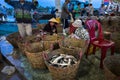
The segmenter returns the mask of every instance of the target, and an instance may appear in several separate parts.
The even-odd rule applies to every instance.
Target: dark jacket
[[[23,22],[26,23],[31,23],[32,22],[32,18],[30,10],[31,12],[32,8],[34,10],[36,8],[32,2],[25,1],[24,4],[22,4],[18,1],[7,1],[5,0],[7,3],[14,7],[15,11],[16,22],[17,21],[19,23]]]
[[[48,32],[51,36],[52,35],[55,33],[57,34],[57,29],[55,25],[52,27],[51,28],[50,23],[46,24],[46,25],[43,29],[44,32]],[[54,33],[54,31],[55,31],[55,32]]]

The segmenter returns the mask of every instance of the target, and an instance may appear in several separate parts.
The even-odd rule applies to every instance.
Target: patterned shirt
[[[75,30],[75,35],[79,37],[81,39],[89,40],[89,33],[82,27],[80,27]]]

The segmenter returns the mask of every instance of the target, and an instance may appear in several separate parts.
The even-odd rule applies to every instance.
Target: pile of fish
[[[57,54],[53,56],[49,59],[49,63],[54,66],[59,67],[66,67],[70,65],[76,64],[77,63],[77,59],[73,56],[64,54]]]

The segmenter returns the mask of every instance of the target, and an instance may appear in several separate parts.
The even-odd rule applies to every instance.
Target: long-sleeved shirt
[[[57,33],[57,29],[55,25],[54,26],[50,26],[49,22],[47,25],[46,23],[46,25],[43,29],[43,31],[47,32],[51,35],[54,35],[52,34]]]
[[[6,1],[7,3],[14,7],[15,11],[15,12],[16,21],[19,23],[23,22],[26,23],[31,23],[32,21],[31,10],[33,9],[34,10],[36,8],[32,2],[24,1],[24,3],[20,3],[19,1]]]

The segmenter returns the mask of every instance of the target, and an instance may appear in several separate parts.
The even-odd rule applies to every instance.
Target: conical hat
[[[49,21],[50,22],[60,23],[54,18],[51,18]]]

